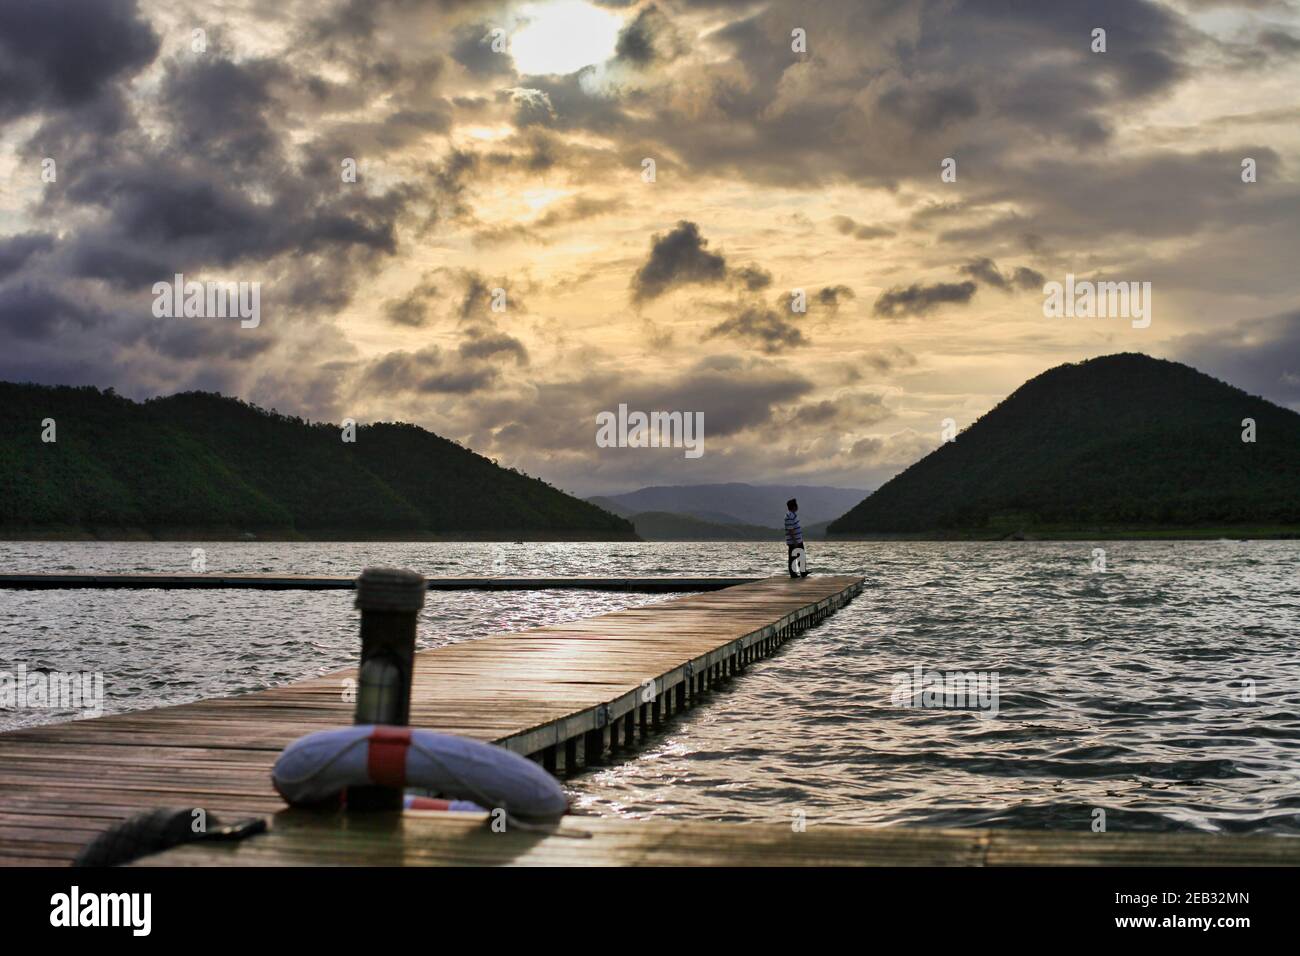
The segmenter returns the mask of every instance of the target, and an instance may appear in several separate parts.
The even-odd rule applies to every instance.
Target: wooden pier
[[[124,574],[0,573],[0,590],[163,589],[338,590],[354,590],[356,576],[319,576],[276,574]],[[559,589],[655,593],[716,591],[761,580],[755,577],[677,576],[603,577],[566,576],[558,577],[528,576],[501,577],[446,576],[426,578],[428,589],[434,591],[482,590],[499,591]]]
[[[663,722],[847,602],[862,589],[862,578],[825,575],[795,580],[783,576],[527,631],[494,635],[417,653],[412,694],[411,725],[498,743],[561,773],[598,763],[659,728]],[[164,806],[200,808],[223,817],[274,814],[285,806],[271,786],[271,767],[284,746],[308,732],[352,724],[354,706],[347,694],[357,671],[352,668],[317,678],[246,695],[0,733],[0,864],[66,864],[94,834],[140,811]]]
[[[790,822],[741,824],[654,819],[644,820],[569,816],[552,831],[510,829],[494,832],[484,814],[442,814],[419,812],[342,817],[286,809],[271,821],[269,832],[237,842],[192,844],[139,860],[141,866],[499,866],[1066,866],[1294,866],[1300,864],[1300,840],[1282,837],[1144,832],[1094,833],[1086,827],[1073,831],[1025,831],[976,828],[950,829],[845,826],[808,819],[806,829],[796,830]]]

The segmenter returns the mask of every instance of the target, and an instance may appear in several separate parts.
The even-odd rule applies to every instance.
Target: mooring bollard
[[[385,568],[367,568],[357,580],[355,605],[361,612],[361,652],[354,723],[399,726],[409,725],[414,650],[419,611],[423,606],[427,588],[425,577],[413,571]],[[399,788],[368,786],[349,788],[346,804],[350,810],[401,810],[403,794]]]

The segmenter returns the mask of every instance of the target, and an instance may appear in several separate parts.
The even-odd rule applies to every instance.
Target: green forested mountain
[[[631,538],[631,523],[514,470],[505,469],[451,441],[409,424],[377,424],[357,428],[355,443],[342,442],[339,425],[313,424],[215,394],[194,392],[137,403],[98,389],[0,383],[0,534],[84,532],[106,535],[126,531],[158,534],[196,532],[318,536],[413,537],[444,535]],[[42,421],[54,419],[56,442],[42,442]]]
[[[1030,380],[957,437],[905,470],[830,525],[830,534],[1055,531],[1126,528],[1134,529],[1258,527],[1284,530],[1300,528],[1300,415],[1181,364],[1130,352],[1059,366]],[[1242,422],[1249,417],[1255,421],[1256,441],[1244,443]]]

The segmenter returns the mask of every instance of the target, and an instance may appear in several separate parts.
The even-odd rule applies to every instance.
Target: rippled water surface
[[[679,718],[630,760],[570,780],[577,805],[602,814],[744,820],[926,825],[1088,828],[1103,810],[1108,830],[1195,829],[1300,834],[1300,542],[917,543],[811,543],[814,573],[858,573],[868,578],[861,597]],[[0,592],[0,666],[105,671],[110,712],[256,689],[321,673],[356,661],[356,620],[348,592],[80,592]],[[747,543],[481,544],[208,543],[204,545],[209,572],[353,573],[368,564],[396,564],[431,574],[712,574],[781,572],[784,548]],[[575,592],[432,593],[421,623],[421,644],[430,646],[666,599],[662,596]],[[0,542],[0,569],[8,571],[188,572],[191,545]],[[997,682],[996,710],[910,705],[895,690],[918,666],[925,672],[975,672]],[[66,717],[56,713],[0,712],[0,728]],[[1106,572],[1092,571],[1095,547],[1106,548]]]

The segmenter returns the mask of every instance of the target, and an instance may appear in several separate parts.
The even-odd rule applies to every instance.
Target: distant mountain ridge
[[[775,529],[733,523],[721,524],[704,520],[688,515],[660,512],[640,512],[629,517],[639,537],[648,541],[724,541],[731,540],[781,542],[781,532]]]
[[[410,424],[382,423],[356,427],[355,442],[344,442],[338,425],[307,422],[212,393],[188,392],[137,404],[110,391],[0,382],[0,536],[31,534],[196,536],[229,535],[384,538],[467,537],[632,539],[632,524],[525,474],[501,467],[454,442]],[[55,442],[42,442],[43,421],[53,419]]]
[[[993,536],[1035,531],[1255,527],[1281,534],[1300,527],[1300,415],[1178,363],[1125,352],[1053,368],[1028,381],[965,431],[898,475],[828,526],[829,534],[917,534],[970,532]],[[1242,441],[1244,418],[1255,420],[1255,442]]]
[[[714,524],[739,524],[765,528],[781,528],[784,517],[786,500],[793,497],[799,500],[801,522],[805,528],[838,517],[864,497],[865,490],[805,485],[751,485],[744,482],[673,486],[652,486],[621,494],[598,496],[587,500],[627,518],[645,512],[660,512],[690,516]]]

